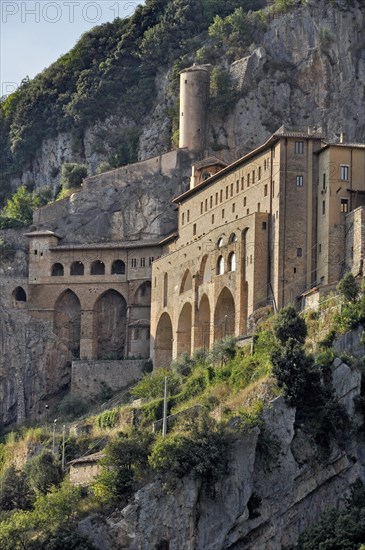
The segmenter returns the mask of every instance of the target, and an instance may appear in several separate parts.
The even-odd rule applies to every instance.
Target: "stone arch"
[[[192,322],[192,307],[190,303],[186,302],[183,307],[180,313],[178,322],[177,333],[177,356],[178,356],[185,352],[189,355],[191,354],[191,344]]]
[[[90,270],[90,274],[93,275],[104,275],[105,273],[105,263],[99,260],[95,260],[91,265]]]
[[[58,263],[53,264],[51,270],[51,276],[64,276],[64,266],[60,263],[56,262]]]
[[[235,252],[231,252],[229,255],[228,260],[228,271],[232,272],[236,271],[236,256]]]
[[[230,244],[238,242],[237,241],[237,237],[236,233],[232,232],[229,238],[229,242]]]
[[[191,273],[189,269],[187,269],[184,274],[181,282],[180,289],[180,294],[184,292],[188,291],[192,289],[192,278]]]
[[[112,262],[111,273],[112,275],[117,274],[125,274],[125,264],[122,260],[118,259]]]
[[[79,358],[80,354],[80,337],[81,315],[81,308],[80,301],[76,294],[68,288],[58,297],[54,307],[54,332],[71,353],[74,358]]]
[[[173,332],[171,319],[168,313],[164,312],[161,316],[157,325],[155,341],[155,367],[157,368],[161,367],[166,368],[170,366],[172,359]]]
[[[70,269],[70,275],[73,276],[84,275],[84,264],[80,261],[76,261],[72,263]]]
[[[124,357],[126,350],[127,307],[127,303],[124,297],[120,293],[113,289],[109,289],[100,296],[95,303],[94,308],[94,332],[93,336],[94,348],[94,353],[97,359],[113,359],[118,360]]]
[[[224,287],[219,296],[215,307],[214,320],[214,340],[218,340],[223,338],[226,336],[233,336],[235,333],[235,303],[232,294],[228,288]]]
[[[202,284],[207,283],[211,281],[212,274],[211,269],[211,263],[208,255],[205,255],[202,260],[200,266],[199,274],[199,278],[200,284]]]
[[[17,308],[24,308],[27,301],[27,296],[25,290],[20,285],[13,290],[12,295],[12,307]]]
[[[211,341],[210,329],[211,323],[211,310],[208,296],[205,293],[201,298],[198,310],[197,322],[197,326],[195,348],[202,348],[207,351],[210,347]]]
[[[136,304],[141,305],[150,306],[151,302],[151,282],[149,281],[145,281],[138,287],[136,291],[134,296],[134,300]]]

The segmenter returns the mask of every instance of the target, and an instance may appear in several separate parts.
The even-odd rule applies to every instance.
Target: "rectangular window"
[[[265,230],[267,229],[267,222],[262,222],[262,229]]]
[[[272,185],[272,196],[274,199],[275,193],[275,183],[273,180]]]
[[[322,215],[324,215],[326,211],[326,205],[325,201],[322,201]]]
[[[297,257],[302,257],[302,248],[297,248]]]
[[[251,186],[250,185],[250,174],[247,174],[247,187]]]
[[[223,208],[222,210],[222,217],[223,219],[225,215],[225,211]]]
[[[197,235],[196,234],[196,224],[193,224],[193,236]]]
[[[323,173],[322,184],[322,188],[324,192],[326,189],[326,175],[327,174]]]
[[[266,171],[267,167],[267,162],[265,158],[264,163],[264,171]]]
[[[207,211],[208,207],[208,199],[205,199],[205,213]]]
[[[232,198],[233,194],[234,187],[233,182],[230,187],[230,195]]]
[[[261,165],[258,169],[258,180],[261,180]]]
[[[145,259],[144,257],[140,259],[140,265],[141,267],[145,267]]]
[[[255,169],[252,173],[252,184],[256,183],[255,182],[255,178],[256,174],[255,173]]]
[[[153,262],[154,258],[155,257],[149,257],[149,266],[151,266]]]
[[[304,179],[303,175],[297,175],[296,178],[296,186],[299,187],[303,187],[304,183]]]
[[[349,179],[349,166],[347,165],[341,165],[340,170],[340,174],[341,180],[346,181],[350,180]]]
[[[182,216],[182,225],[184,225],[184,223],[185,215],[183,211]]]
[[[266,183],[264,186],[264,197],[266,197],[268,193],[268,186]]]
[[[257,203],[257,212],[260,212],[260,207],[261,207],[260,203]]]
[[[296,141],[295,144],[295,153],[298,154],[303,154],[304,152],[304,142],[302,141]]]
[[[228,199],[229,193],[229,189],[227,185],[226,187],[226,199]]]
[[[210,196],[210,208],[214,207],[213,206],[213,196]]]
[[[341,213],[348,213],[349,211],[349,200],[345,198],[341,198]]]
[[[322,246],[323,245],[319,244],[319,248],[318,251],[320,255],[322,251]]]
[[[243,204],[245,207],[247,203],[247,199],[245,196],[243,200]]]
[[[249,213],[249,209],[246,210],[246,214],[248,217]]]
[[[232,213],[235,213],[235,203],[233,203],[232,206]]]
[[[132,268],[136,268],[137,266],[137,260],[136,258],[132,258],[131,261],[131,266]]]
[[[244,178],[242,175],[241,180],[241,190],[244,190]]]
[[[187,222],[189,222],[190,218],[190,210],[187,210]]]
[[[212,224],[214,224],[214,213],[212,216]]]
[[[237,180],[236,183],[236,193],[240,192],[239,191],[239,180]]]
[[[215,196],[215,205],[219,204],[218,203],[218,191]]]
[[[202,215],[203,213],[203,202],[201,202],[201,206],[200,211]]]
[[[220,204],[222,202],[223,198],[223,191],[221,188],[220,193]]]

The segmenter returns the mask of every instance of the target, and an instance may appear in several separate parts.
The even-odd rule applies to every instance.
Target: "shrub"
[[[355,278],[352,273],[348,273],[337,285],[337,289],[345,300],[351,302],[355,302],[359,294],[359,290],[357,286]]]
[[[149,462],[152,468],[162,473],[169,473],[180,478],[191,473],[208,481],[214,482],[221,478],[227,472],[227,468],[229,437],[224,431],[222,427],[217,425],[212,419],[204,415],[193,425],[192,433],[188,435],[180,433],[170,434],[163,439],[161,438],[157,440],[152,449],[152,453],[149,457]]]
[[[47,451],[43,451],[41,454],[29,460],[26,466],[27,475],[32,486],[38,493],[46,494],[52,486],[57,486],[61,482],[62,476],[61,468],[59,463],[57,463],[53,455]]]
[[[39,197],[33,193],[29,192],[23,184],[17,190],[10,199],[8,199],[6,204],[2,211],[1,224],[5,227],[8,222],[8,227],[19,227],[31,224],[32,220],[33,210],[41,205],[41,201]]]
[[[137,398],[152,399],[160,398],[164,396],[165,377],[167,377],[168,389],[169,394],[176,394],[180,388],[180,379],[174,372],[164,369],[158,369],[150,374],[145,375],[139,383],[131,389],[131,394]]]
[[[87,175],[87,169],[84,164],[72,163],[63,163],[61,170],[61,182],[64,189],[80,188],[83,180]]]
[[[236,341],[237,341],[235,337],[227,336],[221,340],[214,342],[213,346],[207,359],[213,363],[217,363],[219,362],[223,364],[228,360],[233,359],[236,353]]]
[[[98,175],[111,170],[114,169],[108,161],[102,161],[97,167],[95,173],[98,174]]]
[[[119,410],[117,409],[111,409],[113,410],[106,411],[101,414],[97,417],[97,422],[98,426],[102,429],[111,429],[115,427],[119,419]]]

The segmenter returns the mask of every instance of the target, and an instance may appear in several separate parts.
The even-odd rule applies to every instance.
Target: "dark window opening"
[[[63,276],[64,274],[64,269],[63,265],[59,263],[55,263],[52,267],[51,274],[51,276]]]
[[[99,260],[92,263],[90,273],[92,275],[104,275],[105,273],[105,265],[101,260],[100,262]]]
[[[113,262],[111,270],[111,274],[125,274],[125,263],[121,260],[118,259]]]
[[[73,262],[70,269],[70,274],[71,276],[84,275],[84,264],[80,261],[75,261],[77,262]]]

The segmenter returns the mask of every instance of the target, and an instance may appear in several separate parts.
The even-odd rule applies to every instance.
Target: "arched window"
[[[189,270],[186,270],[183,276],[180,287],[180,293],[182,293],[192,289],[192,278],[191,274]]]
[[[229,243],[233,243],[237,242],[237,237],[235,233],[233,233],[230,235],[229,242]]]
[[[217,263],[217,275],[225,274],[224,273],[224,258],[223,256],[219,256]]]
[[[51,270],[51,276],[64,276],[64,268],[62,264],[60,263],[54,263]]]
[[[25,292],[23,288],[19,286],[15,288],[13,292],[13,297],[16,302],[25,302],[27,301],[27,297]]]
[[[223,245],[223,239],[224,238],[220,237],[217,242],[217,246],[219,250]]]
[[[236,255],[233,251],[229,256],[228,263],[228,270],[233,272],[234,271],[236,270]]]
[[[84,264],[80,261],[76,261],[72,263],[70,270],[70,274],[71,276],[84,275]]]
[[[111,270],[111,274],[125,274],[125,264],[122,260],[118,259],[113,262]]]
[[[105,265],[102,261],[98,260],[92,263],[90,273],[92,275],[104,275],[105,273]]]

